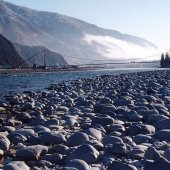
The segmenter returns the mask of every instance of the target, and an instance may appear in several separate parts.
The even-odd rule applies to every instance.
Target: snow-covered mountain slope
[[[131,58],[135,57],[135,58],[144,56],[152,54],[157,50],[156,46],[144,39],[138,37],[120,33],[121,32],[110,30],[104,29],[77,19],[58,14],[58,13],[47,12],[34,10],[23,7],[18,6],[10,3],[5,2],[0,4],[0,33],[15,43],[32,46],[45,46],[51,50],[64,55],[66,60],[71,63],[87,63],[92,62],[91,59],[95,60],[118,59]],[[86,59],[82,60],[77,59],[77,57]],[[73,57],[66,57],[71,56]]]

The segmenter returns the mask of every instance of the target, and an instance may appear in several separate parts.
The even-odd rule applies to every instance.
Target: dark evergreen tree
[[[165,67],[170,67],[170,58],[168,52],[165,54]]]
[[[164,53],[162,53],[161,57],[161,61],[160,62],[161,68],[165,67],[165,60]]]

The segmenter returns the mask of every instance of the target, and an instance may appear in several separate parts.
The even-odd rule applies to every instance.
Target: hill
[[[64,56],[72,56],[64,58],[68,61],[66,62],[77,63],[88,63],[93,61],[91,60],[123,59],[138,57],[144,56],[152,54],[157,49],[155,45],[145,39],[130,35],[124,34],[114,30],[110,30],[98,27],[98,26],[70,17],[56,13],[43,11],[39,11],[19,6],[10,3],[4,2],[0,2],[0,33],[2,34],[14,43],[29,46],[43,46],[51,50]],[[72,57],[79,57],[85,60],[78,60]]]
[[[0,36],[0,66],[3,67],[7,67],[22,66],[27,66],[26,62],[24,62],[24,61],[20,55],[18,53],[14,46],[11,42],[1,35]]]

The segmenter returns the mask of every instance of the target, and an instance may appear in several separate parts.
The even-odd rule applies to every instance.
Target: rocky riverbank
[[[132,73],[113,76],[104,76],[87,79],[79,79],[75,81],[49,86],[48,91],[43,91],[40,93],[26,91],[22,94],[17,94],[5,96],[7,102],[0,102],[0,112],[1,116],[0,120],[1,124],[0,129],[0,159],[1,167],[5,170],[47,170],[45,169],[55,170],[59,169],[64,170],[140,170],[162,170],[160,169],[170,170],[170,75],[170,71],[155,71],[151,72]]]

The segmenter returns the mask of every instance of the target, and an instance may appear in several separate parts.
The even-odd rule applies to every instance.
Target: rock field
[[[6,170],[170,170],[170,71],[165,71],[158,71],[142,72],[117,75],[107,75],[86,79],[80,79],[69,82],[64,82],[56,85],[52,84],[46,90],[39,92],[26,91],[21,94],[5,95],[6,102],[0,102],[0,168]]]

